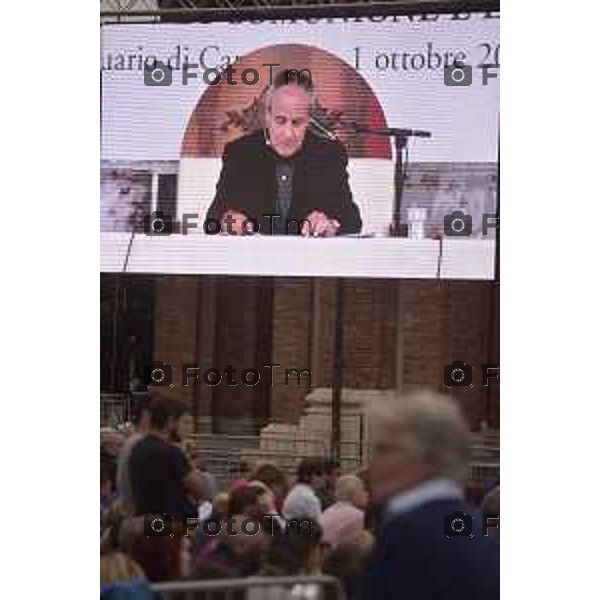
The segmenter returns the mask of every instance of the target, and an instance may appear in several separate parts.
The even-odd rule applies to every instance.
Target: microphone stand
[[[389,234],[393,237],[407,236],[401,221],[402,201],[407,164],[404,164],[403,152],[406,148],[409,137],[431,138],[431,132],[419,130],[396,128],[371,128],[352,121],[339,120],[333,128],[328,128],[313,117],[311,121],[315,127],[332,139],[336,138],[334,130],[347,130],[356,134],[385,136],[394,138],[395,154],[394,181],[394,202],[392,218]]]
[[[401,216],[402,200],[404,188],[404,183],[406,175],[406,168],[408,161],[403,165],[403,152],[406,147],[408,140],[408,136],[398,133],[393,134],[395,147],[394,194],[394,202],[391,227],[389,232],[391,237],[406,237],[406,232],[402,230]]]
[[[403,151],[406,147],[409,137],[431,137],[431,132],[406,129],[390,128],[368,128],[354,122],[338,121],[334,127],[327,127],[313,116],[310,123],[329,139],[336,139],[335,130],[347,130],[356,134],[375,135],[381,135],[394,138],[396,156],[395,161],[395,186],[393,219],[390,228],[390,236],[400,237],[402,224],[400,218],[406,166],[403,163]],[[332,384],[331,425],[330,455],[335,461],[339,461],[341,456],[341,426],[343,375],[343,349],[345,308],[344,279],[339,277],[336,282],[335,311],[335,319],[333,341],[333,354],[334,358]]]
[[[371,128],[362,126],[356,123],[350,123],[348,128],[358,134],[375,135],[390,137],[394,138],[395,154],[394,181],[394,201],[392,219],[389,232],[391,237],[406,237],[406,232],[401,221],[401,216],[402,200],[406,175],[407,161],[404,164],[403,151],[405,150],[409,137],[420,137],[427,138],[432,136],[430,132],[417,130],[394,128]]]

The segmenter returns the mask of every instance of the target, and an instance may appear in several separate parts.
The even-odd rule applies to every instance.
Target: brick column
[[[156,289],[154,317],[154,360],[159,360],[173,366],[174,372],[173,381],[174,387],[160,390],[166,395],[180,398],[188,403],[192,408],[194,400],[194,386],[183,387],[181,377],[183,364],[197,362],[197,320],[198,280],[196,276],[166,276],[156,277]]]
[[[220,277],[216,281],[214,360],[210,366],[220,370],[224,380],[212,389],[212,415],[218,430],[223,432],[246,433],[257,431],[260,425],[266,423],[269,415],[268,397],[269,391],[268,370],[261,366],[270,359],[272,315],[272,282],[270,278],[254,277]],[[260,374],[259,383],[253,387],[242,383],[242,372],[246,369],[257,369]],[[238,386],[227,385],[225,372],[226,365],[231,365],[236,371],[232,378]]]
[[[273,323],[271,362],[280,364],[281,368],[274,368],[274,386],[270,388],[271,418],[276,421],[289,422],[296,422],[303,413],[305,396],[310,392],[307,375],[300,376],[300,385],[295,375],[291,374],[286,385],[285,369],[311,369],[311,382],[313,387],[317,384],[314,366],[315,360],[311,360],[312,353],[318,351],[318,345],[313,342],[314,328],[314,294],[317,280],[304,278],[290,278],[288,279],[277,279],[274,286]]]
[[[459,281],[415,282],[405,285],[404,361],[403,376],[405,389],[426,386],[451,395],[459,401],[474,428],[486,415],[486,396],[490,394],[492,411],[497,411],[498,404],[493,404],[494,395],[498,395],[498,384],[490,384],[496,389],[484,388],[482,384],[482,365],[487,362],[491,363],[497,361],[497,339],[489,338],[498,327],[497,313],[492,312],[494,291],[489,282],[463,282]],[[473,387],[446,387],[443,380],[444,366],[456,361],[462,361],[474,367]],[[494,425],[498,419],[493,414],[490,425]]]

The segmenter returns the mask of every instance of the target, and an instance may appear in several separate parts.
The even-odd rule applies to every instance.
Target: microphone
[[[265,141],[266,146],[271,146],[271,142],[269,134],[267,128],[263,128],[263,134]]]
[[[315,117],[311,115],[310,119],[310,123],[326,137],[331,140],[336,140],[338,139],[337,135],[322,123]]]
[[[342,120],[335,129],[349,130],[355,133],[360,133],[369,135],[381,135],[391,137],[413,137],[428,138],[432,137],[432,133],[428,131],[403,128],[370,128],[354,121],[349,121]],[[338,139],[336,132],[322,123],[317,117],[311,115],[310,120],[311,125],[329,139],[333,140]]]
[[[350,123],[353,130],[358,133],[364,133],[369,134],[390,136],[413,137],[429,138],[433,135],[428,131],[397,128],[372,128],[366,127],[355,122]]]
[[[427,131],[420,130],[404,129],[394,130],[403,135],[410,137],[417,137],[428,138],[432,136],[431,132]]]

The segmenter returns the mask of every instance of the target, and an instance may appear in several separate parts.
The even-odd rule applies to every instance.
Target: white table
[[[442,243],[442,258],[440,266],[440,278],[448,279],[474,280],[479,279],[490,280],[494,279],[495,259],[496,246],[494,240],[476,239],[461,239],[443,238]]]
[[[483,242],[491,247],[483,246],[476,240],[460,241],[468,246],[475,244],[471,250],[436,240],[412,240],[404,238],[357,238],[349,237],[304,239],[296,236],[249,236],[245,237],[209,236],[197,234],[162,236],[134,235],[126,268],[125,261],[132,234],[101,232],[101,272],[184,274],[217,274],[240,275],[388,278],[403,279],[435,279],[441,276],[446,278],[493,279],[493,242]],[[447,247],[449,254],[447,259],[441,254]],[[472,269],[468,264],[472,258]]]
[[[122,272],[127,254],[127,249],[130,242],[133,244],[130,233],[123,233],[101,232],[100,237],[100,272]]]

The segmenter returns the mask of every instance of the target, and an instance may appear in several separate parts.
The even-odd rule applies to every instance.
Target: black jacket
[[[260,234],[285,233],[285,221],[280,218],[269,218],[264,215],[277,213],[277,187],[275,171],[276,163],[283,160],[265,142],[263,131],[259,130],[232,142],[226,146],[223,156],[223,163],[215,197],[206,215],[207,219],[220,219],[224,211],[228,209],[239,211],[260,222]],[[358,208],[353,201],[346,169],[348,160],[346,151],[340,142],[320,138],[307,130],[302,147],[290,160],[294,161],[292,200],[287,219],[302,219],[315,209],[340,222],[340,233],[359,233],[362,225]],[[298,226],[290,223],[289,234],[296,233]]]
[[[372,556],[363,576],[360,600],[500,600],[500,551],[498,539],[484,536],[483,517],[479,511],[459,500],[439,500],[430,502],[409,512],[397,515],[382,524]],[[465,528],[463,536],[447,536],[447,517],[457,511],[472,516],[471,524]]]

